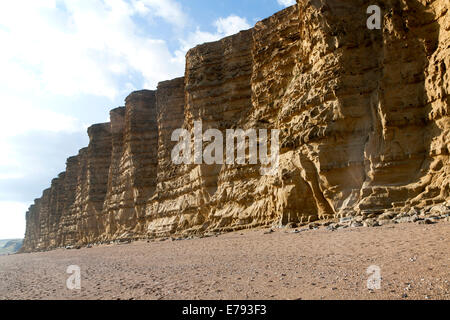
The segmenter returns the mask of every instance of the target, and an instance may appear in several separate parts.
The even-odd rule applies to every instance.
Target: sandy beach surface
[[[390,225],[374,228],[353,228],[331,231],[324,228],[293,233],[294,229],[282,229],[267,234],[265,229],[245,231],[198,239],[178,241],[171,240],[150,242],[141,241],[120,245],[107,245],[71,250],[61,249],[49,252],[0,256],[0,299],[183,299],[252,299],[256,300],[293,299],[450,299],[450,222],[441,222],[434,225],[402,224]],[[70,265],[78,265],[81,270],[81,290],[68,290],[66,282],[71,275],[66,272]],[[379,268],[381,278],[380,289],[368,290],[367,280],[375,275],[366,273],[371,265]]]

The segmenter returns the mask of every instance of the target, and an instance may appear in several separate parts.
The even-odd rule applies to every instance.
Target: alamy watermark
[[[185,129],[178,129],[174,131],[171,138],[173,142],[178,142],[172,150],[171,157],[174,164],[205,164],[209,165],[220,164],[256,165],[261,163],[261,175],[276,175],[279,167],[279,135],[280,131],[275,129],[271,130],[270,135],[270,155],[268,148],[269,142],[268,129],[249,129],[244,131],[243,129],[227,129],[224,137],[223,133],[219,130],[215,129],[209,129],[203,132],[203,126],[201,121],[195,121],[193,138],[189,131]],[[205,142],[207,146],[203,149]]]
[[[183,129],[177,129],[172,133],[171,140],[177,143],[173,149],[171,155],[172,162],[177,165],[186,164],[186,165],[193,164],[221,165],[226,164],[231,165],[235,164],[242,165],[248,164],[253,165],[261,164],[261,175],[276,175],[279,168],[279,155],[280,151],[279,142],[279,135],[280,131],[276,129],[271,130],[270,145],[270,156],[268,150],[268,129],[248,129],[244,131],[243,129],[227,129],[225,133],[225,139],[222,131],[215,129],[209,129],[203,132],[203,126],[201,121],[194,121],[193,138],[190,131]],[[372,5],[367,8],[367,14],[371,14],[367,21],[367,26],[370,30],[381,29],[381,8],[376,5]],[[207,144],[204,149],[205,142]]]
[[[367,279],[367,288],[370,290],[380,290],[381,288],[381,281],[382,279],[381,274],[381,270],[380,266],[372,265],[367,268],[366,273],[371,276]]]
[[[66,283],[67,289],[72,290],[81,290],[81,268],[76,265],[72,265],[67,268],[66,272],[72,275],[67,279]]]
[[[366,13],[371,15],[367,20],[367,28],[370,30],[379,29],[377,30],[381,29],[381,25],[382,21],[381,16],[381,8],[376,5],[372,5],[367,8],[367,9]]]

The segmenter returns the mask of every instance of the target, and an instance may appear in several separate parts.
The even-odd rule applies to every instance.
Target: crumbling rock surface
[[[33,251],[114,240],[221,232],[268,225],[306,224],[317,220],[350,217],[370,218],[396,216],[415,210],[429,212],[450,199],[449,121],[450,99],[450,15],[447,0],[379,0],[384,22],[381,30],[369,30],[366,25],[368,1],[302,0],[296,4],[258,23],[254,28],[212,43],[197,46],[187,53],[185,77],[160,83],[156,91],[145,90],[133,93],[126,100],[126,107],[111,110],[111,123],[92,126],[89,130],[90,144],[76,156],[67,160],[67,168],[29,209],[23,251]],[[280,168],[275,176],[260,175],[261,165],[238,165],[174,164],[171,160],[171,152],[176,143],[170,138],[174,129],[183,128],[193,133],[194,121],[202,121],[203,131],[213,128],[225,133],[226,129],[280,129]]]

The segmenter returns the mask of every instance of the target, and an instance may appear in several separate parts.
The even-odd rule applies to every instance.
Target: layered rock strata
[[[187,53],[185,77],[160,83],[156,91],[145,90],[133,93],[126,99],[126,107],[111,110],[111,122],[89,128],[90,144],[75,157],[68,159],[66,172],[61,174],[28,211],[24,252],[120,239],[147,238],[229,231],[266,225],[304,224],[319,220],[355,217],[359,220],[393,217],[406,212],[434,212],[436,207],[445,212],[450,199],[449,120],[450,13],[447,0],[393,0],[379,1],[383,17],[382,30],[369,30],[366,25],[368,1],[304,0],[256,24],[254,28],[212,43],[197,46]],[[174,129],[183,128],[193,134],[195,121],[202,121],[203,131],[217,129],[224,134],[227,129],[280,129],[280,167],[274,176],[261,175],[262,164],[244,165],[173,164],[170,153],[177,142],[171,140]]]

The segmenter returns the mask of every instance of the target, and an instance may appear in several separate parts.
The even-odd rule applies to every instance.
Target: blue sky
[[[215,40],[251,27],[259,20],[265,18],[295,2],[294,0],[45,0],[0,1],[0,93],[2,105],[2,115],[0,119],[0,217],[0,239],[23,237],[25,226],[25,213],[29,205],[50,185],[51,179],[64,170],[66,158],[77,154],[78,150],[88,144],[86,129],[91,124],[108,121],[109,110],[122,105],[125,97],[132,91],[144,88],[153,90],[158,82],[184,75],[185,51],[198,44]]]

